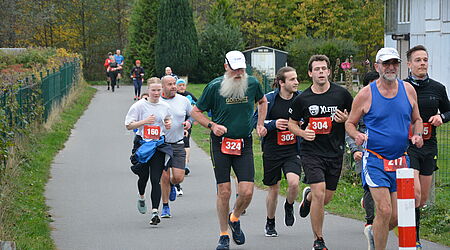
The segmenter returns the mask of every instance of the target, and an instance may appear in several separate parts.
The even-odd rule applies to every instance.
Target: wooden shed
[[[247,64],[266,74],[270,78],[274,78],[278,70],[282,67],[287,66],[287,58],[288,52],[264,46],[254,48],[243,51],[243,53],[246,59]]]

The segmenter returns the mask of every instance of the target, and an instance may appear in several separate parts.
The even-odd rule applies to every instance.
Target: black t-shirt
[[[301,94],[295,98],[291,107],[290,114],[290,118],[297,121],[304,119],[304,124],[300,127],[304,130],[308,125],[311,117],[331,117],[332,120],[337,109],[341,111],[345,109],[350,113],[352,103],[353,99],[350,93],[344,88],[333,83],[332,82],[327,92],[320,94],[313,93],[310,87]],[[339,123],[332,121],[331,132],[328,134],[317,134],[313,141],[302,140],[301,144],[300,155],[306,155],[308,154],[329,157],[337,157],[342,155],[344,151],[345,128],[344,123]]]
[[[197,102],[197,98],[190,92],[189,93],[186,89],[186,91],[182,93],[183,92],[177,92],[177,93],[186,97],[190,96],[193,101],[196,102]],[[192,102],[191,99],[190,101]]]
[[[429,78],[426,80],[419,81],[421,80],[414,81],[411,77],[404,81],[410,82],[415,89],[417,94],[418,104],[420,115],[423,121],[424,122],[428,122],[431,116],[437,115],[438,110],[442,113],[448,118],[450,115],[450,103],[444,85],[434,80]],[[432,132],[430,140],[424,140],[424,145],[421,149],[417,149],[414,145],[410,144],[411,148],[419,150],[430,149],[435,149],[437,152],[436,126],[432,126]]]
[[[136,66],[132,68],[130,75],[131,76],[134,78],[138,79],[138,80],[142,79],[141,73],[142,74],[144,74],[145,73],[143,68],[142,67],[138,67]]]
[[[264,142],[262,145],[262,149],[264,153],[264,157],[276,160],[281,159],[287,157],[294,156],[298,154],[297,149],[297,143],[289,145],[278,145],[277,133],[282,130],[276,129],[275,130],[269,131],[265,137]],[[267,116],[266,120],[289,119],[289,109],[295,98],[294,95],[290,100],[286,100],[282,98],[277,94],[274,101],[274,105]]]

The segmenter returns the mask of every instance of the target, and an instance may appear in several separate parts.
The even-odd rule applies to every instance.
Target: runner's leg
[[[217,212],[219,221],[220,229],[221,232],[227,232],[228,230],[228,217],[230,209],[229,206],[229,202],[231,194],[231,183],[229,182],[224,182],[226,183],[221,183],[217,185],[217,202],[216,200]]]
[[[288,183],[288,187],[287,196],[286,198],[289,203],[289,204],[293,204],[295,201],[298,195],[298,190],[299,178],[301,178],[297,174],[289,172],[289,173],[286,174],[286,178]]]
[[[161,190],[160,181],[161,177],[164,167],[165,154],[158,151],[153,155],[153,156],[150,161],[150,178],[152,187],[151,194],[152,205],[152,209],[158,209],[160,203],[161,197]]]
[[[280,185],[280,181],[278,181],[277,184],[269,186],[267,195],[266,200],[267,218],[272,219],[274,219],[277,205],[279,191]]]
[[[325,182],[320,182],[318,183],[310,184],[311,192],[308,196],[310,196],[311,200],[311,208],[310,213],[312,230],[314,234],[315,239],[324,237],[322,232],[324,217],[324,205],[326,194],[326,187]]]
[[[370,191],[375,202],[376,214],[373,225],[373,233],[375,245],[376,249],[385,249],[386,247],[392,211],[391,196],[388,188],[384,187],[372,188],[371,186]]]

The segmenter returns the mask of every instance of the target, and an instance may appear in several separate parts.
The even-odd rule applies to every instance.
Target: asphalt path
[[[192,143],[191,172],[182,185],[185,194],[170,204],[173,218],[163,219],[158,226],[149,225],[150,214],[141,215],[136,209],[137,191],[137,177],[131,172],[129,159],[132,143],[133,133],[125,129],[124,122],[125,115],[132,103],[133,91],[132,86],[122,86],[115,92],[106,91],[106,87],[98,87],[98,91],[85,113],[76,124],[69,139],[52,164],[51,176],[46,191],[47,202],[54,222],[51,223],[52,235],[58,249],[64,250],[105,249],[111,250],[166,249],[170,250],[185,249],[215,249],[218,239],[219,228],[216,215],[215,198],[216,186],[209,156]],[[246,215],[241,217],[242,228],[246,235],[246,244],[239,246],[231,243],[231,249],[311,249],[313,241],[309,218],[300,218],[298,214],[298,204],[295,204],[296,223],[291,227],[285,227],[284,220],[283,197],[279,197],[276,218],[276,228],[280,237],[270,238],[264,236],[266,191],[255,189],[254,196]],[[326,213],[324,228],[325,241],[329,249],[367,249],[367,242],[363,233],[363,222]],[[449,248],[430,242],[422,241],[424,249],[447,249]],[[389,237],[388,249],[398,249],[398,239],[391,233]],[[150,205],[150,183],[147,188],[147,204]]]

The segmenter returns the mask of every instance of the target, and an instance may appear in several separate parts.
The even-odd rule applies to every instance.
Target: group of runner
[[[115,91],[115,87],[119,88],[119,83],[122,76],[123,70],[124,58],[120,50],[116,50],[116,53],[114,54],[111,52],[108,53],[108,58],[104,61],[104,66],[106,70],[107,82],[107,90],[110,90],[110,86],[113,93]]]
[[[186,165],[183,136],[190,128],[193,120],[210,130],[211,158],[217,186],[217,211],[220,233],[217,249],[229,249],[230,237],[238,245],[244,244],[246,240],[241,224],[240,217],[251,202],[254,186],[253,128],[262,140],[264,178],[263,183],[269,187],[266,202],[266,217],[265,235],[269,237],[278,236],[275,225],[275,212],[283,172],[287,181],[288,189],[284,209],[285,213],[284,224],[291,227],[295,222],[294,204],[299,192],[298,188],[302,169],[305,175],[304,182],[309,185],[303,190],[299,213],[302,218],[310,215],[312,231],[314,235],[313,249],[327,249],[323,234],[324,206],[330,202],[336,190],[340,177],[346,138],[352,149],[353,157],[362,163],[361,176],[365,193],[363,200],[367,212],[365,232],[368,239],[368,249],[385,249],[389,230],[397,225],[395,168],[410,167],[415,169],[416,207],[416,221],[420,222],[420,207],[425,204],[430,189],[432,172],[436,170],[437,148],[436,127],[450,120],[450,105],[444,86],[428,77],[428,51],[422,46],[416,46],[407,52],[410,75],[406,81],[398,80],[400,57],[394,48],[384,48],[378,51],[375,66],[377,73],[366,79],[368,84],[353,98],[346,89],[330,81],[330,61],[326,55],[313,55],[308,62],[308,72],[313,84],[302,92],[298,90],[297,71],[291,67],[283,67],[277,73],[272,92],[264,94],[257,79],[247,75],[245,57],[239,50],[226,53],[224,65],[225,73],[207,84],[199,100],[194,101],[176,93],[177,80],[170,69],[162,79],[152,78],[148,81],[149,98],[138,101],[130,108],[125,123],[128,129],[138,128],[133,149],[133,170],[139,177],[138,185],[140,197],[138,201],[138,211],[146,211],[143,190],[150,174],[152,185],[152,213],[151,224],[159,223],[158,207],[162,189],[163,207],[161,217],[170,217],[167,194],[176,192],[173,185],[183,181]],[[231,167],[237,179],[237,200],[230,213],[231,183],[230,179]],[[417,223],[417,247],[421,249],[419,235],[419,223]],[[156,180],[161,180],[161,187],[157,184]],[[203,113],[208,112],[211,118]]]

